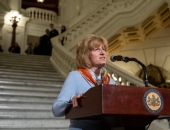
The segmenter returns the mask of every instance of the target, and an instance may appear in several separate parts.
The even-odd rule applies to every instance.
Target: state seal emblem
[[[163,98],[161,94],[158,90],[154,89],[150,89],[146,91],[144,95],[143,100],[145,107],[150,113],[156,114],[160,112],[163,108],[164,104],[164,102]]]

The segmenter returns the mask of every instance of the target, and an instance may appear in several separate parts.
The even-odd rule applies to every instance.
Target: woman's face
[[[89,57],[91,62],[92,62],[92,67],[103,67],[106,63],[106,49],[105,48],[102,44],[98,47],[97,47],[90,51]]]

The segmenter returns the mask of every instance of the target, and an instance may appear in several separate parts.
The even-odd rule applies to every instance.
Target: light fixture
[[[17,24],[21,18],[21,16],[17,10],[11,10],[10,15],[10,21],[12,24],[16,23]]]
[[[12,48],[15,44],[15,39],[16,31],[15,33],[17,25],[17,24],[21,18],[21,16],[17,10],[12,10],[10,11],[10,15],[9,19],[12,24],[13,29],[12,34],[11,47],[9,48]],[[11,52],[11,51],[10,50],[10,52]]]
[[[43,3],[45,1],[43,0],[37,0],[37,2]]]

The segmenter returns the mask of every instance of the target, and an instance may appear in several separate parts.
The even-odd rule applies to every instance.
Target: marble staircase
[[[53,67],[50,62],[50,57],[48,56],[29,55],[25,55],[6,53],[0,53],[0,129],[7,130],[68,130],[69,121],[64,119],[64,117],[58,118],[54,117],[51,111],[51,107],[59,92],[64,81],[64,79],[57,73]]]

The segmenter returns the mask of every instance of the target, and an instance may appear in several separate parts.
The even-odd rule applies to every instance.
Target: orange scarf
[[[91,74],[87,68],[82,68],[84,69],[78,69],[79,72],[89,81],[95,85],[98,85],[96,80],[94,80]],[[110,80],[110,77],[108,73],[105,73],[103,77],[104,77],[102,83],[105,84],[109,84]]]

